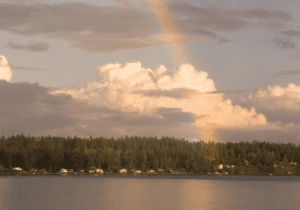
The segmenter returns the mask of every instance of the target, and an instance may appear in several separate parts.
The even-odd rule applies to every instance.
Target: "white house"
[[[121,169],[120,171],[119,169],[119,173],[127,173],[127,169]]]
[[[217,169],[223,169],[223,164],[221,164],[217,166]]]
[[[12,170],[21,171],[23,170],[19,167],[16,167]]]
[[[69,172],[65,169],[61,169],[60,172],[61,173],[67,173]]]
[[[158,169],[158,172],[163,173],[163,169]]]
[[[135,173],[139,174],[143,172],[140,170],[134,170],[134,174]]]
[[[96,169],[96,173],[102,173],[103,175],[104,171],[100,169]]]
[[[95,171],[93,170],[89,170],[89,173],[95,173]]]
[[[156,173],[156,171],[155,171],[151,169],[152,170],[147,170],[147,173]]]

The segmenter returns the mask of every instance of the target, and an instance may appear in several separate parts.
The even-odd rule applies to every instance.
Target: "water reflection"
[[[277,209],[298,209],[300,202],[298,198],[300,194],[299,190],[300,182],[246,181],[214,180],[178,179],[150,179],[106,178],[103,176],[82,176],[78,177],[70,176],[36,176],[34,177],[0,177],[0,210],[20,209],[24,210],[41,209],[70,209],[74,210],[79,209],[105,209],[109,210],[120,209],[128,210],[153,209],[170,209],[174,210],[197,209],[205,210],[206,209]]]

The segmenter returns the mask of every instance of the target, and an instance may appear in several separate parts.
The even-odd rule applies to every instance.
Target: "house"
[[[236,165],[231,165],[231,168],[234,168],[235,166]]]
[[[231,167],[229,165],[225,165],[225,167],[229,169]]]
[[[119,173],[127,173],[127,169],[121,169],[120,171],[119,169]]]
[[[96,169],[96,173],[102,173],[103,175],[104,171],[101,169]]]
[[[95,173],[95,171],[93,170],[89,170],[89,173]]]
[[[158,169],[158,172],[163,173],[164,172],[163,169]]]
[[[68,171],[67,170],[62,168],[60,171],[60,173],[68,173]]]
[[[12,168],[14,169],[12,170],[21,171],[23,170],[19,167],[15,167],[16,168]]]
[[[70,173],[73,173],[74,172],[73,169],[68,169],[69,174]]]
[[[217,169],[223,169],[223,164],[219,164],[217,167]]]
[[[78,171],[80,172],[78,173],[84,173],[84,170],[82,169]]]
[[[147,170],[147,173],[156,173],[156,171],[155,171],[151,169],[152,170]]]
[[[133,172],[137,174],[139,174],[143,172],[140,170],[134,170]]]

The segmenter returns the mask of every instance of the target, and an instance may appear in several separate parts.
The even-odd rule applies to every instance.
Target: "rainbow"
[[[157,19],[160,29],[163,35],[163,42],[165,43],[164,46],[168,51],[172,60],[174,65],[178,66],[184,63],[187,63],[187,60],[180,44],[184,42],[185,38],[178,32],[175,22],[172,17],[169,11],[168,6],[167,4],[160,0],[148,0],[148,4],[153,13]]]
[[[173,62],[174,66],[179,66],[184,63],[188,63],[187,59],[180,44],[188,41],[188,37],[183,37],[179,32],[175,22],[172,16],[169,11],[168,5],[162,0],[148,0],[148,4],[153,13],[157,19],[160,29],[161,33],[163,34],[163,38],[164,46],[168,51]],[[210,139],[215,141],[217,137],[217,133],[214,132],[214,126],[208,125],[203,128],[198,127],[202,136],[206,142]]]

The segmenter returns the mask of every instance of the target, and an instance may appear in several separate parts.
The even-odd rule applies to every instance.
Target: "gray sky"
[[[189,138],[193,140],[210,138],[218,141],[245,140],[299,141],[300,94],[299,63],[300,20],[299,5],[297,0],[251,1],[241,0],[221,1],[217,0],[205,1],[156,1],[128,0],[102,1],[88,0],[84,1],[60,0],[1,0],[0,6],[0,77],[9,81],[1,83],[0,100],[8,100],[8,103],[0,103],[3,135],[15,135],[21,132],[37,135],[41,134],[91,136],[110,135],[166,135]],[[158,11],[148,3],[161,4],[162,10]],[[6,75],[9,67],[11,71],[11,80]],[[186,65],[181,66],[183,57]],[[173,45],[170,40],[178,42]]]

